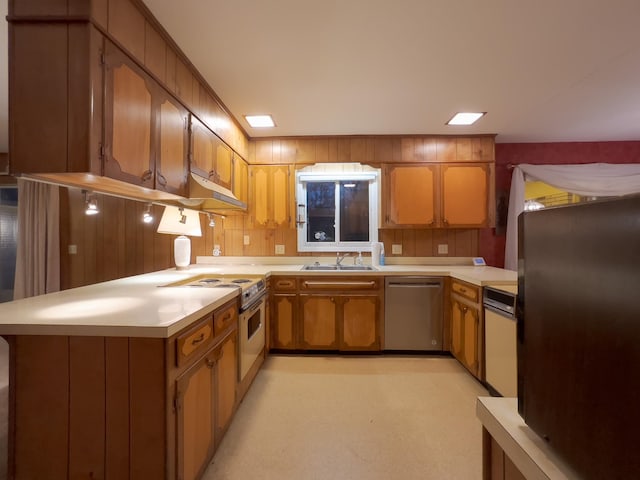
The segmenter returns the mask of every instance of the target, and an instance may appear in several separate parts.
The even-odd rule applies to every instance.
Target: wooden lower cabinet
[[[299,296],[301,343],[300,348],[307,350],[338,350],[337,325],[337,305],[333,296],[325,295],[307,295],[303,294]]]
[[[202,474],[231,421],[236,408],[238,335],[236,299],[169,338],[38,335],[4,336],[9,344],[10,365],[8,478],[19,480],[41,479],[97,478],[126,480],[194,480]],[[235,318],[220,334],[214,333],[214,319],[220,311],[224,320],[228,311],[232,311]]]
[[[297,295],[293,293],[282,294],[278,293],[272,295],[270,300],[271,308],[270,322],[271,338],[270,346],[274,349],[285,350],[294,350],[298,348],[297,301]]]
[[[229,331],[223,340],[207,351],[205,355],[177,378],[175,400],[177,429],[176,427],[177,480],[195,480],[202,474],[228,426],[235,410],[237,375],[237,328]]]
[[[177,455],[177,478],[181,480],[194,480],[203,472],[208,460],[215,450],[215,400],[214,348],[205,356],[179,377],[176,383],[176,404],[177,426],[176,433]]]
[[[526,480],[526,478],[520,471],[509,457],[505,453],[498,443],[484,427],[483,430],[483,480]]]
[[[379,277],[348,277],[302,276],[295,279],[272,280],[273,292],[271,298],[271,348],[279,350],[328,351],[379,351],[381,344],[381,334],[380,330],[383,295],[383,284]]]
[[[450,303],[451,344],[450,349],[455,358],[477,378],[482,380],[482,320],[481,307],[479,303],[480,296],[478,287],[464,284],[455,280],[452,284]]]
[[[371,350],[375,351],[380,350],[380,333],[379,329],[380,321],[380,299],[378,295],[363,295],[361,296],[343,297],[342,307],[341,338],[340,350]]]

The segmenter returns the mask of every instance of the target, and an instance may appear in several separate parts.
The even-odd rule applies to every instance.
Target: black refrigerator
[[[523,213],[519,218],[519,250],[517,318],[518,352],[518,409],[526,424],[538,435],[584,479],[640,479],[640,195]]]

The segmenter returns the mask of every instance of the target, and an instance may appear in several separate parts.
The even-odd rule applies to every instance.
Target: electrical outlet
[[[249,245],[250,243],[250,236],[248,235],[244,235],[243,240],[243,244],[245,245]]]
[[[70,255],[74,255],[77,254],[77,245],[69,245],[68,248],[68,252]]]
[[[448,244],[438,244],[438,254],[444,255],[448,254]]]
[[[284,255],[285,253],[285,245],[280,244],[276,244],[275,247],[275,254],[278,255]]]
[[[402,244],[392,244],[392,254],[397,255],[401,255],[402,253]]]

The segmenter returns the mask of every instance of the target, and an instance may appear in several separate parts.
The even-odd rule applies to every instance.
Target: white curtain
[[[524,210],[525,180],[534,181],[542,181],[554,187],[583,196],[620,196],[640,192],[640,164],[615,164],[593,163],[574,165],[541,165],[521,164],[515,167],[513,172],[510,192],[505,253],[505,268],[517,271],[518,237],[517,218]]]
[[[58,291],[60,287],[59,214],[59,187],[47,184],[18,179],[18,241],[16,261],[16,270],[14,290],[14,299],[18,299]]]

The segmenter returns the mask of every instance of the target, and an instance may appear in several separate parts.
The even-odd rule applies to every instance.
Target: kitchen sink
[[[339,268],[341,270],[362,271],[372,271],[376,270],[374,267],[365,265],[340,265]]]
[[[313,271],[371,271],[376,270],[374,267],[365,265],[352,265],[318,264],[310,264],[302,267],[302,270]]]

